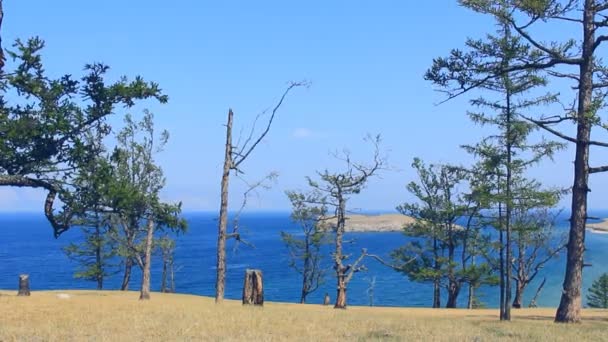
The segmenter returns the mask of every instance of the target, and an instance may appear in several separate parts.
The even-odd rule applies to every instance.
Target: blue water
[[[58,239],[52,238],[52,229],[42,214],[0,214],[0,289],[16,289],[18,274],[29,273],[33,290],[60,289],[94,289],[95,283],[72,278],[76,263],[69,260],[61,250],[63,246],[80,239],[80,232],[76,229],[66,232]],[[265,300],[295,302],[299,300],[301,282],[298,274],[288,267],[288,257],[286,249],[280,239],[280,231],[297,232],[297,228],[291,223],[288,213],[257,213],[244,215],[241,219],[242,233],[256,248],[240,245],[236,249],[233,241],[228,244],[227,298],[238,299],[241,294],[244,269],[249,268],[259,268],[264,272]],[[217,213],[190,213],[185,215],[190,224],[188,233],[178,237],[175,259],[177,292],[209,296],[214,294],[216,226]],[[369,259],[366,263],[368,271],[355,274],[348,290],[348,302],[352,305],[370,305],[368,290],[371,279],[376,278],[373,294],[374,305],[389,306],[412,306],[425,307],[431,304],[432,290],[430,285],[411,282],[403,275]],[[346,239],[354,241],[347,245],[347,253],[352,253],[355,259],[362,247],[389,260],[389,253],[407,242],[408,238],[398,232],[381,233],[347,233]],[[524,299],[526,306],[542,278],[546,276],[547,282],[538,302],[540,306],[558,306],[565,264],[565,251],[560,257],[549,262],[535,282],[531,284]],[[608,272],[608,235],[587,232],[587,250],[585,262],[594,265],[584,269],[584,296],[591,282],[603,272]],[[309,296],[308,303],[320,303],[324,294],[328,292],[333,299],[335,295],[335,282],[330,271],[326,283],[316,292]],[[477,293],[488,307],[496,307],[498,288],[481,288]],[[160,289],[160,261],[157,257],[153,262],[152,285],[154,290]],[[104,288],[115,289],[120,285],[121,274],[107,278]],[[135,268],[131,289],[138,289],[140,280],[139,270]],[[560,222],[559,230],[565,231],[567,224],[564,217]],[[466,299],[466,289],[462,290],[460,298],[461,306]],[[594,212],[593,216],[607,217],[608,212]]]

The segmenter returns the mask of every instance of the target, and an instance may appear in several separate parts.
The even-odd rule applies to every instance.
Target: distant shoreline
[[[401,232],[408,226],[416,222],[416,218],[401,214],[384,214],[370,215],[359,214],[355,215],[348,215],[346,218],[345,232]],[[598,234],[608,234],[608,218],[604,218],[601,222],[595,223],[590,223],[586,225],[586,230]],[[335,226],[335,221],[330,223]]]
[[[608,234],[608,219],[604,219],[600,222],[596,223],[591,223],[586,225],[586,229],[594,233],[603,234]]]
[[[348,215],[346,218],[345,232],[401,232],[408,226],[416,222],[416,220],[410,216],[399,214],[390,214],[364,215],[359,214],[357,215]],[[329,222],[330,225],[335,226],[335,219]]]

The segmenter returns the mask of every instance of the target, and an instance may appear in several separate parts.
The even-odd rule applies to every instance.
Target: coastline
[[[593,233],[600,234],[608,234],[608,219],[603,219],[603,220],[597,223],[586,224],[586,228],[587,230]]]
[[[345,232],[401,232],[409,225],[413,224],[416,220],[409,216],[401,214],[388,214],[370,215],[355,214],[346,216],[346,221]],[[332,220],[326,223],[335,227],[335,220]]]

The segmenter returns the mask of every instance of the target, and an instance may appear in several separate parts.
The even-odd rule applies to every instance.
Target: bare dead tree
[[[221,183],[221,194],[217,246],[216,289],[215,300],[217,304],[223,302],[225,290],[226,264],[226,241],[229,236],[227,232],[228,224],[228,201],[230,177],[231,173],[242,174],[241,167],[243,163],[263,140],[269,132],[275,117],[277,113],[290,91],[296,87],[307,86],[307,82],[292,82],[288,86],[280,98],[278,102],[272,109],[267,122],[263,130],[259,135],[255,135],[257,121],[266,113],[264,112],[257,116],[252,126],[249,134],[243,144],[239,147],[239,143],[234,144],[232,135],[233,125],[233,111],[229,108],[226,129],[225,155]],[[233,235],[230,237],[240,237],[240,235]]]
[[[321,181],[317,182],[308,177],[308,182],[310,187],[326,195],[325,205],[329,208],[333,208],[335,223],[333,227],[335,235],[335,249],[333,256],[337,282],[337,292],[335,308],[345,309],[347,304],[346,289],[354,274],[366,269],[362,262],[367,255],[367,251],[363,249],[361,254],[351,265],[344,262],[351,256],[344,254],[343,248],[347,209],[347,203],[350,197],[361,192],[371,177],[375,176],[380,171],[386,168],[386,158],[381,155],[379,147],[381,140],[379,135],[375,137],[367,137],[366,141],[371,142],[374,147],[373,163],[367,165],[353,162],[349,153],[345,151],[343,155],[334,155],[339,159],[345,162],[347,168],[341,173],[332,173],[327,170],[317,173]]]

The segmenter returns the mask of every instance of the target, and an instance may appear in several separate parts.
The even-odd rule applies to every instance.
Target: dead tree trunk
[[[261,134],[256,138],[253,137],[255,126],[255,122],[252,128],[250,135],[241,147],[236,147],[232,145],[233,110],[229,108],[226,129],[225,155],[221,183],[221,192],[217,248],[216,283],[216,291],[215,300],[217,304],[223,301],[225,292],[226,266],[226,241],[228,237],[227,232],[228,200],[230,175],[231,169],[241,173],[240,166],[264,139],[269,132],[276,114],[288,94],[292,88],[305,85],[305,83],[294,83],[289,85],[273,109],[265,128]],[[233,231],[230,237],[239,238]]]
[[[30,296],[30,292],[29,275],[25,274],[21,274],[19,277],[19,281],[18,296]]]
[[[230,172],[233,166],[232,153],[232,135],[233,113],[231,108],[228,113],[228,119],[226,129],[225,158],[221,182],[221,200],[219,218],[217,249],[216,282],[216,292],[215,299],[216,303],[220,303],[224,300],[225,286],[226,262],[226,249],[228,204],[228,196]]]
[[[140,294],[140,300],[149,300],[150,298],[151,269],[151,260],[152,248],[154,232],[154,222],[152,219],[148,219],[147,226],[147,235],[146,240],[144,261],[143,265],[143,269],[142,282]]]
[[[263,284],[262,271],[253,269],[247,269],[245,273],[244,285],[243,286],[242,305],[257,305],[262,306],[264,302]]]
[[[537,306],[537,301],[541,291],[545,284],[546,280],[546,278],[544,278],[537,290],[529,305],[529,308],[536,308]]]

